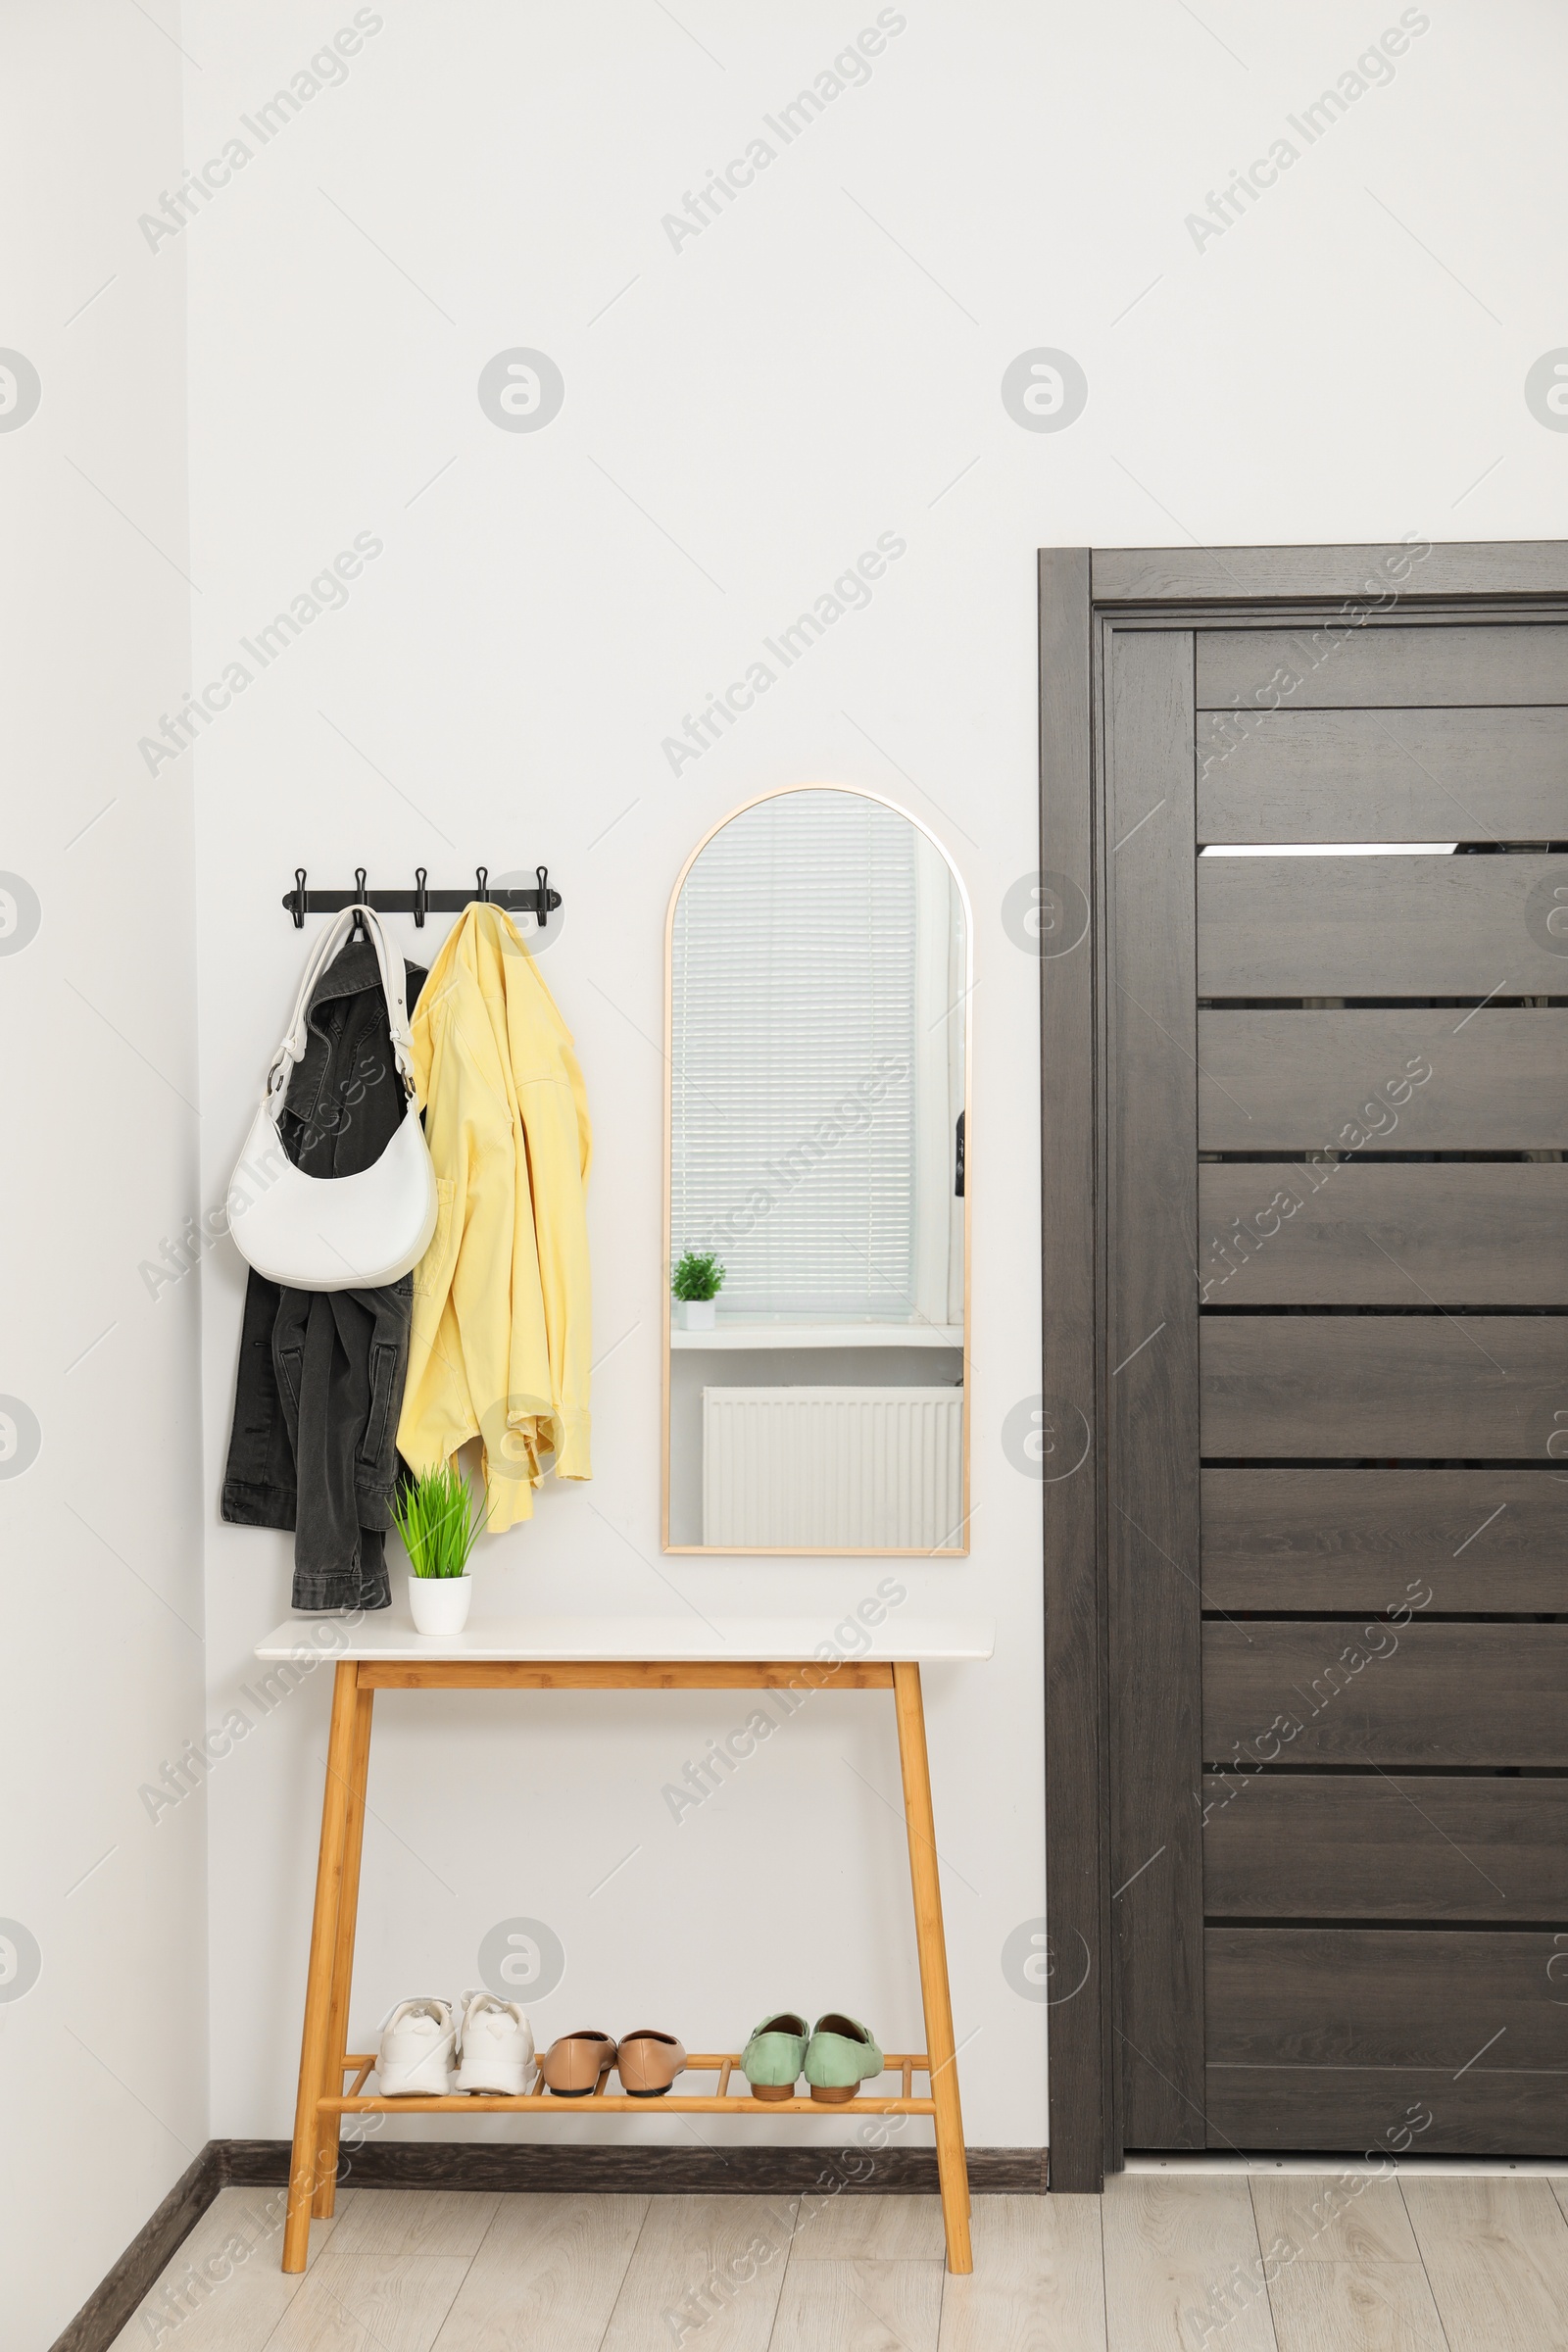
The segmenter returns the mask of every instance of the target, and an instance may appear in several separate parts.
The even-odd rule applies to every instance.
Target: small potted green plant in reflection
[[[671,1288],[678,1309],[680,1327],[687,1330],[711,1330],[715,1327],[716,1298],[725,1278],[723,1264],[713,1253],[687,1250],[679,1258],[672,1272]]]
[[[456,1458],[400,1484],[392,1502],[392,1515],[408,1554],[412,1573],[409,1578],[410,1602],[416,1632],[422,1635],[446,1637],[461,1634],[466,1622],[472,1586],[469,1561],[484,1519],[484,1499],[473,1492]]]

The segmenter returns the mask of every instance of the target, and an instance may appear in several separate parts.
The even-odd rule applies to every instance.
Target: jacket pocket
[[[399,1359],[402,1351],[395,1343],[377,1343],[370,1348],[369,1391],[364,1437],[358,1455],[359,1464],[373,1469],[379,1464],[387,1439],[395,1390],[399,1385]]]
[[[276,1369],[286,1388],[289,1400],[297,1417],[299,1409],[302,1381],[303,1351],[297,1348],[275,1351],[274,1358]]]
[[[436,1295],[444,1295],[450,1284],[453,1219],[455,1196],[455,1179],[437,1177],[438,1213],[435,1230],[428,1248],[415,1270],[414,1295],[416,1298]]]

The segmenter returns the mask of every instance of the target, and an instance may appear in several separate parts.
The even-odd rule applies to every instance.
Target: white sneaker
[[[449,2091],[456,2034],[451,2004],[436,1997],[419,1997],[396,2003],[382,2026],[376,2069],[381,2095],[446,2095]]]
[[[466,1990],[462,1997],[461,2059],[453,2081],[453,2091],[524,2095],[535,2086],[534,2041],[528,2018],[519,2003],[504,2001],[485,1990]]]

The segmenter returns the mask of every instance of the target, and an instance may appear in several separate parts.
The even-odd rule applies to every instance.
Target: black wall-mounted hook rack
[[[306,913],[336,913],[360,903],[381,913],[413,913],[416,927],[422,929],[427,912],[458,912],[475,901],[492,904],[512,913],[532,912],[542,931],[547,925],[550,912],[564,905],[561,893],[549,887],[547,866],[536,867],[537,884],[535,888],[491,887],[488,867],[477,867],[473,889],[429,890],[423,865],[416,869],[416,887],[412,890],[368,889],[366,868],[357,868],[354,891],[307,889],[306,868],[295,868],[295,887],[283,895],[281,904],[291,914],[296,928],[303,928]]]

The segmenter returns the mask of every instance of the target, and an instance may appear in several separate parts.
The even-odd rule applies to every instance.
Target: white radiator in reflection
[[[962,1388],[958,1387],[703,1387],[703,1543],[721,1547],[936,1549],[962,1543]]]

